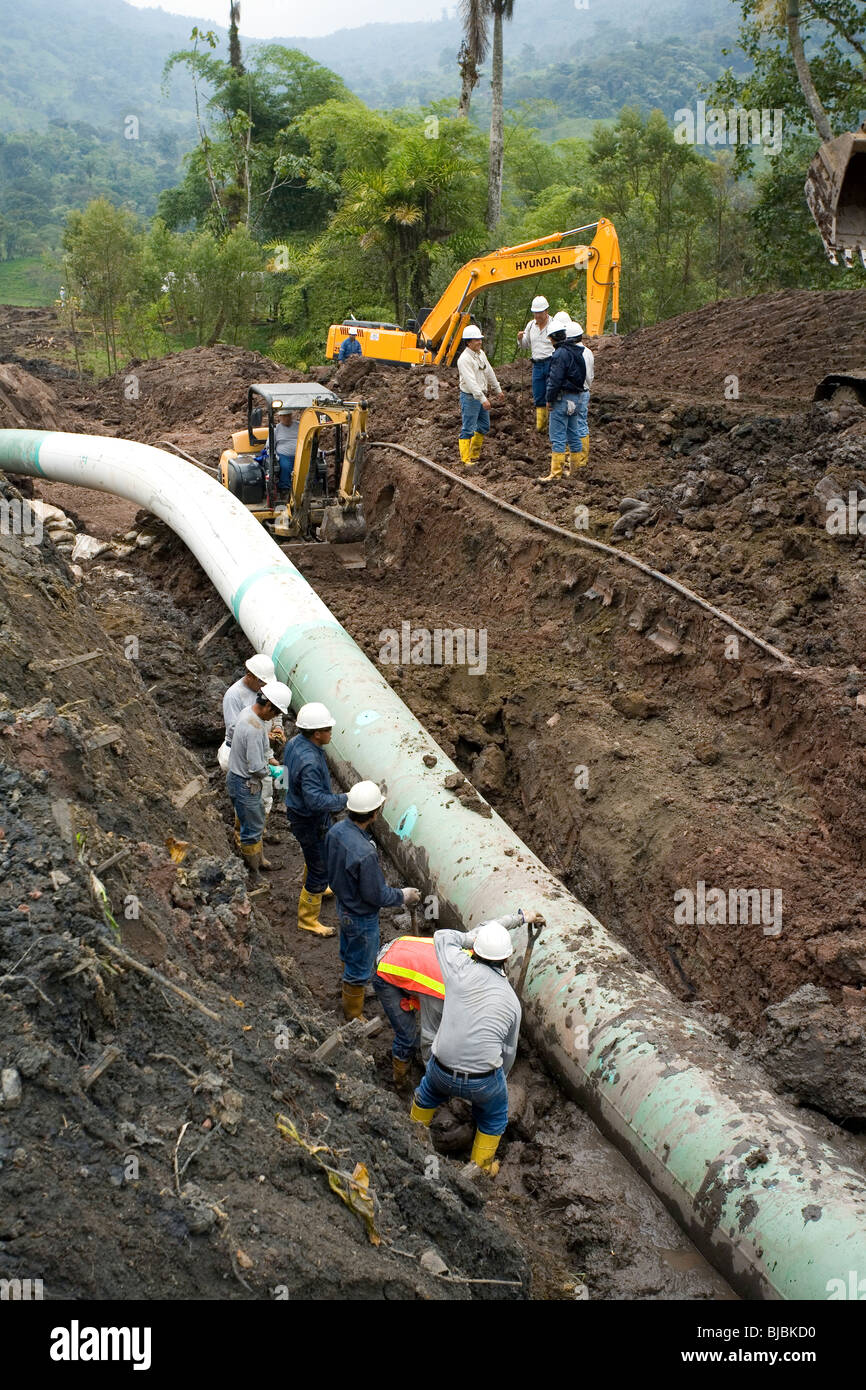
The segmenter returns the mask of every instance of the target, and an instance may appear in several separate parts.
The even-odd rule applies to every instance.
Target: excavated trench
[[[680,579],[793,655],[794,669],[778,665],[742,640],[734,655],[724,626],[635,572],[534,530],[394,452],[371,451],[363,480],[369,530],[366,570],[346,570],[325,547],[295,546],[292,559],[418,717],[508,822],[584,903],[727,1043],[761,1060],[781,1092],[815,1109],[812,1125],[848,1145],[854,1163],[861,1150],[822,1115],[858,1129],[866,1118],[866,1046],[862,986],[866,978],[866,895],[861,886],[866,681],[858,664],[864,635],[862,538],[827,539],[818,484],[829,477],[838,494],[861,480],[866,421],[861,411],[800,408],[679,402],[615,390],[595,392],[592,466],[567,490],[544,492],[532,480],[543,468],[544,444],[527,430],[525,371],[505,368],[506,399],[477,482],[538,515],[573,527],[576,497],[589,508],[589,533],[609,541],[620,495],[636,495],[650,512],[648,523],[620,542],[648,563]],[[718,1297],[722,1288],[646,1188],[580,1112],[557,1096],[536,1060],[522,1056],[517,1091],[524,1113],[514,1124],[490,1211],[523,1241],[536,1272],[536,1295],[551,1297],[583,1281],[597,1297]],[[247,652],[242,636],[229,634],[198,657],[192,646],[223,612],[201,571],[169,534],[155,527],[156,545],[128,560],[121,601],[110,562],[95,562],[85,582],[99,592],[100,618],[118,638],[137,627],[146,635],[147,682],[165,717],[208,764],[219,738],[216,694]],[[320,374],[346,393],[370,396],[372,432],[451,464],[454,406],[428,406],[424,379],[346,369]],[[158,429],[206,459],[226,431],[209,413],[188,428],[173,428],[183,400],[179,369],[158,363],[138,417],[117,404],[117,433],[153,439]],[[262,938],[276,956],[289,942],[320,1007],[335,1009],[337,970],[331,943],[296,946],[291,937],[291,899],[298,871],[289,846],[282,845]],[[782,931],[771,936],[762,922],[677,922],[676,895],[700,883],[723,890],[764,888],[782,894]],[[459,628],[486,635],[485,670],[393,659],[393,635]],[[117,530],[101,499],[80,498],[79,519],[89,529]],[[466,1140],[456,1113],[436,1140],[441,1152]],[[210,691],[207,711],[188,699],[190,672]],[[386,1043],[374,1043],[380,1085],[387,1087]],[[159,405],[159,375],[171,374],[171,409]],[[239,381],[251,364],[228,362]],[[91,415],[105,415],[105,391]]]

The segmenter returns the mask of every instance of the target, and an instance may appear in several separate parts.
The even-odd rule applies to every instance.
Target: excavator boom
[[[503,283],[569,268],[586,269],[587,296],[585,330],[589,337],[602,333],[609,308],[615,325],[619,317],[620,250],[616,230],[608,219],[600,219],[591,245],[561,245],[564,239],[586,228],[557,233],[480,256],[463,265],[415,332],[383,324],[355,324],[364,357],[406,365],[452,364],[461,341],[462,332],[470,320],[472,303],[482,291]],[[328,337],[328,357],[335,357],[352,320],[331,326]]]

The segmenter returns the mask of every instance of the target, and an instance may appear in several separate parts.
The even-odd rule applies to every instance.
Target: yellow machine
[[[348,542],[362,539],[365,530],[358,487],[366,439],[367,402],[344,402],[329,389],[304,383],[253,384],[248,391],[246,428],[234,433],[219,462],[219,481],[253,512],[276,537]],[[291,410],[297,430],[291,478],[286,467],[281,471],[274,440],[275,416],[279,410]],[[334,441],[330,450],[323,447],[330,437]]]
[[[611,222],[603,218],[591,225],[597,229],[591,245],[558,246],[565,238],[589,229],[584,227],[550,235],[517,246],[503,248],[468,262],[457,272],[435,306],[409,322],[405,330],[394,324],[349,319],[328,329],[327,357],[336,358],[350,326],[355,327],[364,357],[395,364],[412,365],[451,364],[461,344],[461,334],[471,319],[470,306],[479,293],[504,282],[570,268],[586,269],[586,306],[585,333],[592,338],[603,331],[609,306],[614,326],[619,318],[620,249],[616,230]]]

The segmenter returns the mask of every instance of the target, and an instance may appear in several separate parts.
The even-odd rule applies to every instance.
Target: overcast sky
[[[241,0],[241,35],[262,38],[326,35],[337,29],[376,22],[440,19],[443,9],[453,14],[457,0],[305,0]],[[127,0],[138,8],[161,8],[170,13],[215,21],[227,27],[229,14],[229,0]]]

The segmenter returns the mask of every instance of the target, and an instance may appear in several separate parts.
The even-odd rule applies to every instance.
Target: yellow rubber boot
[[[435,1108],[428,1109],[420,1107],[414,1097],[410,1112],[410,1120],[420,1123],[427,1127],[431,1124],[432,1119],[435,1113]]]
[[[404,1091],[408,1090],[410,1083],[409,1076],[411,1068],[411,1059],[402,1059],[392,1055],[392,1063],[393,1079],[395,1087],[398,1091]]]
[[[262,861],[262,841],[252,844],[241,843],[240,848],[244,863],[250,877],[251,882],[257,882]]]
[[[571,476],[571,469],[573,457],[570,449],[566,448],[564,458],[562,477],[567,478]]]
[[[497,1135],[488,1135],[477,1129],[475,1136],[469,1162],[474,1163],[486,1173],[494,1177],[499,1170],[499,1162],[494,1160],[501,1136]]]
[[[460,457],[461,461],[465,464],[469,464],[470,460],[470,454],[471,440],[460,438],[458,441]]]
[[[350,1020],[363,1017],[363,1010],[365,995],[365,984],[353,984],[342,982],[342,1003],[344,1018]]]
[[[333,891],[328,885],[324,890],[322,896],[326,900],[334,897]],[[303,885],[306,888],[307,876],[307,869],[305,864],[304,870]]]
[[[547,407],[536,407],[536,428],[538,432],[543,432],[548,428],[549,412]]]
[[[586,466],[589,459],[590,444],[589,435],[583,438],[581,451],[573,456],[573,461],[576,467],[581,468]]]
[[[473,464],[478,462],[481,456],[482,448],[484,440],[484,435],[476,431],[470,440],[469,463]]]
[[[565,457],[564,453],[553,453],[551,456],[551,464],[549,474],[538,479],[538,481],[545,482],[561,479],[563,473],[563,469]]]
[[[334,935],[334,929],[318,921],[318,913],[321,907],[322,899],[322,894],[312,894],[302,887],[298,908],[298,928],[323,937],[330,937]]]

